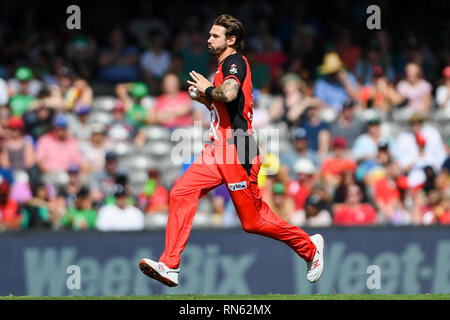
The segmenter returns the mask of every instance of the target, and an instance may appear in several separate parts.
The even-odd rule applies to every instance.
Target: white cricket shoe
[[[324,240],[321,234],[316,234],[310,237],[311,241],[315,244],[317,250],[312,261],[307,262],[307,280],[312,283],[313,283],[319,280],[323,272],[324,264],[323,252],[324,250]]]
[[[140,261],[139,265],[140,269],[145,275],[158,281],[170,287],[174,287],[178,285],[178,281],[179,269],[171,269],[166,266],[163,262],[158,262],[145,258]]]

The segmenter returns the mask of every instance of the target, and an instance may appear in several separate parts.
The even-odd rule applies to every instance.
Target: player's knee
[[[184,194],[183,193],[182,188],[179,187],[179,185],[175,184],[172,188],[169,193],[169,199],[171,202],[174,198],[175,200]]]

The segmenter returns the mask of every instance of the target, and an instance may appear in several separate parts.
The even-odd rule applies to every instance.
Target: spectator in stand
[[[449,110],[450,110],[450,66],[448,66],[443,69],[442,74],[444,81],[444,83],[437,88],[436,93],[436,101],[440,108],[445,108]]]
[[[155,169],[150,169],[148,172],[148,179],[145,185],[144,190],[138,197],[139,207],[143,210],[145,214],[168,213],[169,205],[169,194],[167,189],[161,184],[159,171]]]
[[[50,195],[48,189],[48,185],[40,182],[31,185],[32,198],[28,200],[24,206],[22,214],[21,227],[27,229],[50,229],[59,217],[58,213],[58,209],[55,205],[50,199]]]
[[[386,166],[392,161],[392,157],[389,150],[389,146],[388,142],[381,140],[378,145],[377,154],[375,158],[368,158],[361,161],[358,166],[357,170],[355,174],[356,178],[360,181],[364,181],[365,185],[371,185],[375,183],[382,177],[386,174]]]
[[[386,174],[375,182],[373,186],[374,201],[379,213],[380,223],[386,223],[396,225],[402,225],[409,224],[410,220],[409,214],[405,209],[402,203],[401,192],[398,186],[398,181],[401,174],[400,167],[396,161],[389,161],[386,166]]]
[[[92,126],[92,133],[90,141],[80,142],[81,163],[82,173],[83,176],[96,173],[102,170],[104,166],[105,162],[105,158],[106,152],[113,148],[112,144],[107,141],[105,136],[106,130],[104,125],[100,123],[97,123]]]
[[[293,143],[294,148],[290,148],[282,152],[280,156],[280,160],[282,175],[285,177],[289,176],[291,179],[295,179],[297,175],[294,169],[295,164],[299,157],[308,159],[312,162],[315,167],[319,167],[319,162],[317,156],[315,152],[309,148],[308,143],[307,131],[303,128],[298,128],[295,132],[294,136]]]
[[[90,197],[89,189],[85,188],[81,188],[76,195],[76,199],[74,205],[68,208],[67,211],[62,218],[61,223],[63,227],[68,229],[77,230],[94,229],[96,225],[97,215],[96,211],[93,208],[92,200]]]
[[[287,194],[285,185],[281,181],[276,181],[272,186],[271,190],[272,195],[267,197],[265,200],[272,210],[276,214],[282,218],[286,221],[291,222],[292,217],[294,213],[294,207],[295,205],[292,197]]]
[[[348,157],[346,152],[347,148],[347,142],[345,138],[340,136],[333,138],[332,143],[332,155],[323,162],[321,171],[324,182],[327,188],[335,189],[339,185],[341,181],[341,174],[346,171],[355,171],[358,165],[349,157]]]
[[[310,149],[316,152],[320,163],[324,158],[327,155],[330,144],[330,136],[329,127],[327,123],[321,119],[319,107],[315,106],[309,106],[305,112],[300,122],[300,126],[305,129],[308,139],[308,145]]]
[[[273,122],[282,121],[290,127],[293,126],[298,125],[300,117],[308,107],[313,106],[321,107],[322,105],[319,99],[313,97],[309,97],[305,95],[306,84],[298,75],[291,73],[284,76],[281,80],[283,94],[275,98],[269,108],[269,113]]]
[[[376,74],[378,68],[382,69],[386,78],[388,82],[395,82],[395,72],[393,67],[389,61],[382,61],[379,43],[375,37],[369,40],[364,57],[358,60],[356,64],[354,72],[356,76],[362,85],[367,86],[373,85]]]
[[[300,210],[304,208],[304,203],[311,193],[311,189],[315,181],[316,168],[312,162],[308,159],[304,158],[299,158],[296,163],[294,169],[297,175],[296,179],[289,182],[287,186],[287,193],[294,201],[294,210],[296,211]]]
[[[422,113],[416,112],[410,116],[409,123],[412,132],[402,132],[397,137],[397,143],[399,150],[399,154],[403,156],[399,158],[399,164],[403,171],[408,172],[414,167],[419,157],[419,145],[422,144],[423,152],[423,156],[432,161],[436,171],[439,171],[447,155],[446,149],[441,136],[438,130],[425,122],[426,119]]]
[[[127,203],[126,199],[128,194],[126,190],[122,185],[118,184],[114,193],[115,200],[116,204],[109,204],[100,208],[97,220],[97,229],[101,231],[123,231],[142,230],[144,227],[144,213],[139,209]]]
[[[450,191],[446,190],[443,194],[441,200],[436,209],[436,218],[439,224],[441,224],[450,225]]]
[[[109,139],[114,142],[121,142],[125,141],[132,142],[137,132],[136,127],[131,124],[126,118],[126,110],[124,102],[119,100],[115,104],[112,111],[113,119],[107,126],[106,130],[106,134]]]
[[[377,223],[377,215],[375,210],[370,204],[362,202],[363,196],[362,192],[359,186],[354,184],[347,187],[346,198],[345,203],[336,210],[333,217],[333,221],[335,225],[344,226],[369,225],[373,225]]]
[[[16,70],[15,75],[15,79],[12,79],[9,83],[10,99],[9,104],[12,114],[16,116],[21,116],[29,109],[36,98],[40,89],[41,85],[39,81],[33,79],[33,73],[30,68],[26,67],[21,67]]]
[[[179,127],[185,127],[193,124],[192,109],[192,105],[191,100],[187,91],[181,91],[178,77],[174,74],[170,73],[164,76],[162,84],[162,94],[156,98],[155,105],[155,113],[156,123],[170,129],[175,129]]]
[[[66,55],[69,65],[71,65],[76,73],[80,75],[83,79],[91,80],[93,76],[93,70],[95,70],[95,59],[97,52],[97,46],[96,41],[93,37],[86,35],[80,34],[75,36],[67,45],[65,49]]]
[[[60,92],[58,97],[66,110],[73,110],[77,107],[83,105],[91,105],[93,98],[93,91],[92,89],[86,80],[82,79],[72,72],[73,71],[65,67],[60,69],[58,76]]]
[[[146,101],[148,96],[148,89],[147,85],[141,82],[136,82],[134,83],[123,83],[116,85],[115,89],[117,97],[123,102],[125,107],[126,113],[125,115],[128,122],[138,129],[142,128],[148,124],[148,118],[147,109],[148,101]]]
[[[109,41],[108,46],[101,48],[98,62],[100,67],[99,76],[101,80],[114,83],[139,81],[139,73],[138,64],[139,54],[138,49],[135,45],[127,43],[127,39],[123,30],[115,26],[111,31],[109,35]]]
[[[160,31],[155,31],[151,33],[150,32],[149,36],[151,44],[150,48],[141,55],[140,60],[140,67],[142,71],[144,78],[146,82],[149,86],[152,93],[156,94],[160,86],[160,82],[165,74],[166,74],[171,64],[171,53],[165,49],[165,41],[163,33]]]
[[[330,126],[330,134],[332,138],[340,136],[346,139],[348,148],[349,147],[353,146],[354,142],[358,136],[364,132],[365,128],[365,123],[355,116],[355,110],[354,112],[355,105],[355,101],[351,100],[347,100],[343,105],[343,108],[338,117]]]
[[[90,106],[86,105],[78,105],[74,110],[75,114],[72,113],[68,114],[68,128],[71,134],[81,142],[89,140],[92,134],[92,129],[93,125],[88,120],[89,114],[91,110]]]
[[[213,190],[212,200],[213,214],[212,219],[213,225],[218,226],[223,225],[225,221],[225,216],[227,213],[227,207],[232,203],[230,195],[226,184],[223,184]]]
[[[18,204],[10,197],[10,186],[6,179],[1,178],[0,187],[0,229],[15,229],[19,227],[21,221],[21,217]]]
[[[384,72],[381,66],[375,66],[373,72],[373,84],[370,84],[363,87],[360,92],[360,98],[361,104],[364,109],[371,108],[377,109],[382,111],[387,114],[393,109],[391,108],[398,106],[402,104],[406,101],[396,90],[393,84],[388,79],[384,74]]]
[[[389,151],[393,158],[397,159],[399,154],[402,153],[397,151],[397,148],[394,140],[388,136],[383,136],[380,128],[381,120],[377,117],[373,117],[367,121],[366,128],[367,132],[359,136],[355,141],[352,150],[352,158],[358,163],[368,159],[375,159],[378,153],[378,147],[382,142],[388,144]]]
[[[9,94],[8,85],[6,81],[6,80],[1,77],[0,78],[0,106],[6,106],[9,100]]]
[[[414,63],[407,63],[405,70],[405,78],[399,82],[397,86],[397,90],[402,97],[408,100],[408,106],[412,108],[413,110],[421,112],[428,113],[431,105],[431,93],[432,87],[430,83],[422,77],[422,72],[421,68],[418,64]]]
[[[354,36],[351,29],[347,27],[342,27],[337,31],[338,35],[335,41],[335,46],[337,54],[341,57],[344,64],[350,71],[353,71],[361,55],[361,48],[354,41]]]
[[[274,38],[269,34],[265,34],[262,39],[262,50],[256,54],[254,61],[265,64],[269,68],[271,77],[271,83],[276,85],[279,81],[280,77],[282,73],[282,67],[284,67],[288,61],[285,53],[275,47]]]
[[[23,118],[13,116],[9,119],[8,126],[10,133],[2,145],[2,149],[0,155],[0,166],[5,169],[18,170],[27,170],[32,168],[36,162],[36,158],[32,140],[23,134],[24,126]]]
[[[68,111],[75,110],[79,106],[92,104],[93,96],[93,91],[92,89],[86,80],[82,79],[74,73],[71,69],[66,66],[61,66],[57,72],[56,83],[50,86],[50,96],[45,98],[45,105],[46,105],[60,111]]]
[[[332,221],[331,210],[329,204],[329,199],[328,194],[325,188],[320,186],[314,186],[311,192],[311,194],[306,200],[303,210],[297,211],[295,213],[295,218],[290,221],[294,224],[300,226],[317,227],[326,227],[332,225]]]
[[[36,101],[28,111],[24,113],[22,117],[25,123],[25,133],[31,135],[35,141],[45,134],[49,132],[53,129],[53,124],[52,124],[54,117],[57,112],[55,108],[47,105],[47,100],[51,95],[50,91],[45,87],[40,91]]]
[[[73,207],[78,193],[82,188],[83,186],[82,178],[80,173],[81,169],[78,165],[71,165],[66,172],[68,177],[68,182],[62,186],[58,189],[57,196],[62,200],[64,200],[64,208],[68,208]]]
[[[338,54],[333,52],[324,55],[323,64],[319,68],[319,73],[324,77],[316,80],[314,87],[314,95],[321,100],[328,106],[337,111],[341,111],[344,104],[347,99],[358,100],[359,86],[353,74],[344,70],[344,66]]]
[[[334,191],[329,193],[333,195],[332,200],[333,205],[332,206],[333,212],[337,211],[345,202],[347,193],[347,189],[352,185],[358,185],[363,195],[362,202],[368,202],[368,198],[365,185],[363,181],[357,181],[355,173],[353,170],[346,170],[341,173],[340,183]]]
[[[182,63],[182,74],[179,80],[183,83],[190,78],[189,73],[193,70],[201,74],[206,75],[208,74],[208,65],[210,58],[207,48],[205,45],[205,38],[203,33],[196,30],[190,32],[189,37],[188,46],[181,48],[180,52]],[[164,94],[164,87],[163,92]]]
[[[57,114],[53,122],[53,130],[39,138],[37,145],[36,157],[38,166],[44,174],[56,171],[66,171],[70,165],[80,165],[81,156],[80,155],[78,141],[70,135],[67,129],[68,123],[67,116],[63,114]]]
[[[117,167],[117,163],[118,161],[116,153],[112,151],[108,151],[105,155],[104,168],[100,171],[95,173],[89,178],[87,182],[89,186],[91,191],[92,199],[97,203],[101,202],[108,196],[113,195],[116,186],[115,183],[116,178],[120,173]]]
[[[9,133],[9,127],[8,129],[9,121],[10,116],[11,118],[11,113],[9,108],[6,104],[5,106],[0,106],[0,140],[5,139],[8,137]]]

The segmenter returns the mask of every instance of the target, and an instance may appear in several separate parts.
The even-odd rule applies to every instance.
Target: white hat
[[[316,170],[316,169],[312,161],[306,158],[299,158],[294,165],[294,170],[297,174],[301,173],[306,174],[314,174]]]

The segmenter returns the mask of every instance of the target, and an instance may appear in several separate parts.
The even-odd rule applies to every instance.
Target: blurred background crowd
[[[450,224],[450,36],[450,21],[445,17],[449,4],[444,1],[414,2],[378,1],[382,15],[382,30],[368,30],[366,25],[368,1],[317,1],[313,2],[280,0],[276,4],[269,1],[230,1],[173,3],[156,1],[98,2],[80,2],[82,30],[67,30],[66,25],[68,1],[2,2],[0,6],[0,229],[61,229],[138,230],[164,227],[167,217],[170,189],[206,143],[201,138],[209,126],[209,110],[188,98],[186,82],[191,69],[211,78],[217,69],[215,58],[208,55],[206,45],[209,29],[215,17],[225,12],[235,15],[243,22],[247,32],[245,53],[251,65],[255,107],[253,121],[259,141],[269,142],[261,147],[264,157],[258,181],[264,198],[275,212],[291,223],[301,226],[361,225],[417,225]],[[231,227],[239,225],[226,186],[222,185],[200,200],[193,227]],[[176,141],[172,141],[172,131],[183,127],[187,136],[200,138],[183,164],[176,163],[171,156]]]

